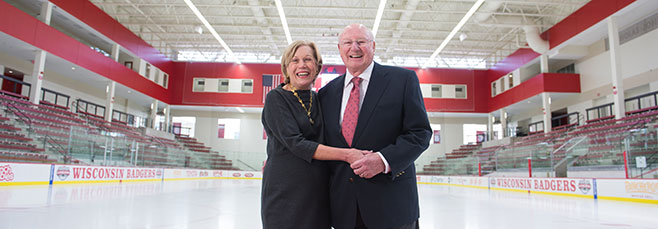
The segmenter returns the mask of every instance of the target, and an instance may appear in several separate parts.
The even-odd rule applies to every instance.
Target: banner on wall
[[[486,141],[486,132],[484,131],[476,131],[476,141],[477,143],[481,143],[485,141]]]
[[[433,143],[436,144],[440,144],[441,140],[440,134],[440,130],[434,130],[434,136]]]
[[[597,185],[598,194],[599,198],[613,197],[618,198],[645,199],[646,200],[658,200],[658,180],[652,179],[596,179]]]
[[[0,186],[4,185],[19,184],[49,184],[49,177],[51,168],[51,164],[39,164],[17,163],[6,163],[0,162]]]
[[[90,181],[112,181],[135,180],[155,180],[162,179],[163,173],[161,168],[138,168],[116,167],[85,166],[69,165],[55,165],[54,172],[53,183],[79,182]]]
[[[594,196],[594,184],[593,179],[582,179],[560,178],[523,178],[501,177],[489,177],[489,183],[491,188],[526,190],[533,192],[546,192]]]
[[[222,138],[222,140],[225,136],[225,124],[218,124],[218,138]]]

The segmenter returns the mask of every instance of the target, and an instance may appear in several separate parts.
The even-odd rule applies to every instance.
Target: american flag
[[[281,75],[277,74],[278,75],[263,74],[262,77],[263,95],[262,100],[264,104],[265,102],[266,96],[268,92],[275,88],[282,82],[281,77]]]

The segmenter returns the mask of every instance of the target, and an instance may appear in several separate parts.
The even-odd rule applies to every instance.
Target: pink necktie
[[[348,99],[344,113],[341,129],[343,135],[349,146],[352,146],[352,143],[357,122],[358,118],[360,97],[360,84],[363,78],[357,77],[353,77],[351,81],[353,84],[349,99]]]

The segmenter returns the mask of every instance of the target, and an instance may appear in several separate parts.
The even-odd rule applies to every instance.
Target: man
[[[355,148],[375,151],[350,165],[339,162],[332,162],[332,171],[330,193],[332,224],[336,229],[355,228],[418,228],[419,209],[415,169],[414,162],[428,146],[431,135],[431,130],[421,93],[418,79],[415,72],[397,67],[379,65],[373,61],[375,47],[372,32],[362,24],[353,24],[346,27],[339,37],[338,47],[342,59],[347,69],[346,74],[336,78],[319,91],[319,95],[325,123],[325,143],[330,146]]]

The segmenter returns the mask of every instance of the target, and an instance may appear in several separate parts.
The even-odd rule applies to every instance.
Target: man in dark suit
[[[418,228],[419,206],[414,162],[428,146],[431,135],[431,130],[420,89],[419,82],[415,72],[397,67],[379,65],[373,61],[375,46],[374,37],[368,28],[360,24],[353,24],[346,27],[339,37],[338,50],[347,69],[346,74],[336,78],[320,90],[319,94],[325,125],[325,144],[332,146],[370,150],[374,152],[351,164],[333,161],[330,192],[332,220],[333,226],[338,229],[353,228]]]

